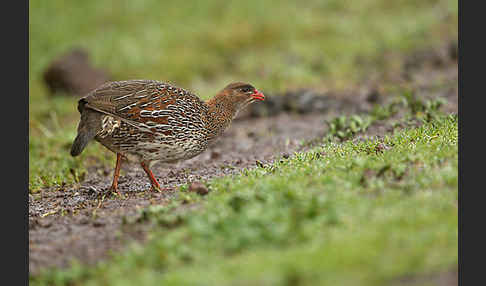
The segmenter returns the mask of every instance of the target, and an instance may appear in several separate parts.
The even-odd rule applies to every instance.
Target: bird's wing
[[[201,99],[195,95],[181,88],[176,87],[166,83],[150,80],[131,80],[106,83],[93,91],[79,101],[83,106],[121,119],[129,124],[139,128],[148,129],[155,133],[154,126],[168,123],[170,117],[176,115],[184,115],[184,110],[183,106],[188,104],[192,106],[204,105]]]

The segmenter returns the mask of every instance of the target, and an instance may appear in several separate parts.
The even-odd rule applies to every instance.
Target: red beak
[[[259,100],[263,101],[265,99],[265,95],[264,97],[263,93],[260,92],[256,89],[255,89],[253,94],[252,95],[253,98]]]

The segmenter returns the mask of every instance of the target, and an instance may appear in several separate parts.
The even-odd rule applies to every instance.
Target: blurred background
[[[73,160],[67,152],[75,135],[79,114],[76,108],[76,102],[80,95],[66,90],[49,88],[47,80],[57,77],[48,71],[75,48],[86,69],[72,75],[74,81],[86,74],[85,84],[96,82],[90,75],[96,74],[103,80],[150,79],[165,81],[190,90],[206,100],[231,81],[246,81],[269,94],[300,88],[309,88],[323,90],[338,90],[358,88],[366,80],[380,81],[403,66],[403,54],[457,40],[458,2],[453,0],[350,0],[268,1],[255,0],[239,1],[178,1],[174,0],[102,1],[87,0],[77,1],[29,1],[30,38],[29,51],[29,145],[30,157],[29,187],[31,192],[43,186],[72,181],[68,173],[70,168],[80,168],[79,160]],[[112,155],[102,148],[89,148],[82,156],[91,156],[112,163]]]

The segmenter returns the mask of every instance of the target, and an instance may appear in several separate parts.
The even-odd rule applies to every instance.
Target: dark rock
[[[56,94],[58,92],[65,92],[71,95],[77,96],[81,96],[96,88],[102,84],[110,80],[110,76],[103,70],[93,67],[90,62],[88,54],[85,50],[77,48],[70,51],[53,61],[44,73],[44,80],[52,95]]]
[[[370,103],[376,103],[380,102],[382,98],[381,94],[378,89],[374,88],[367,93],[366,97],[366,101],[367,101]]]

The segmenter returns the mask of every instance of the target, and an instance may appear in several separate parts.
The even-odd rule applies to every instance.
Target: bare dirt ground
[[[166,190],[160,193],[150,191],[150,184],[143,170],[137,165],[122,164],[122,175],[119,181],[119,188],[124,197],[117,197],[109,194],[107,190],[111,183],[115,161],[115,154],[113,158],[113,168],[107,168],[98,163],[88,168],[89,172],[80,184],[47,188],[38,193],[29,195],[29,271],[33,276],[43,268],[56,267],[67,267],[73,259],[89,264],[94,263],[107,257],[111,251],[121,250],[131,240],[143,241],[148,226],[142,224],[130,225],[123,224],[123,218],[135,215],[138,211],[150,205],[166,203],[178,195],[178,186],[190,182],[207,180],[215,177],[238,173],[245,168],[252,168],[260,164],[270,163],[277,158],[291,156],[293,152],[305,150],[309,145],[303,143],[325,135],[327,127],[324,120],[329,120],[338,115],[370,111],[373,103],[386,101],[388,94],[376,94],[371,87],[362,91],[343,94],[333,94],[310,96],[311,91],[300,91],[294,94],[299,105],[293,111],[289,104],[270,100],[266,106],[256,107],[243,114],[217,142],[202,154],[190,160],[171,166],[155,165],[153,171],[159,182]],[[418,95],[428,98],[442,97],[447,101],[442,110],[449,112],[457,112],[458,91],[457,58],[453,52],[442,49],[431,53],[414,54],[403,73],[393,80],[398,84],[410,86]],[[367,135],[378,135],[386,133],[393,129],[390,124],[380,122],[368,128]],[[273,98],[285,98],[285,96],[276,96]],[[267,98],[272,98],[271,94],[266,94]]]

